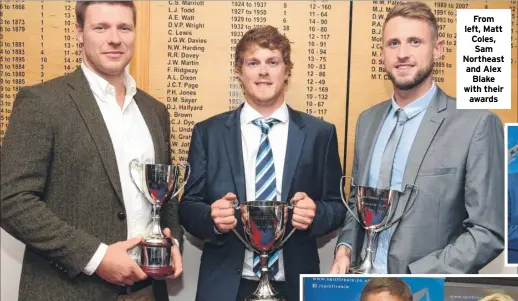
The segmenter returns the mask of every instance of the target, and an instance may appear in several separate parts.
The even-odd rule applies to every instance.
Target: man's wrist
[[[342,244],[338,246],[336,250],[335,257],[344,256],[351,258],[351,250],[347,245],[343,244]]]

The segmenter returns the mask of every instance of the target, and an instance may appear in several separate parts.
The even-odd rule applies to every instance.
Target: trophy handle
[[[273,252],[281,248],[282,248],[282,247],[285,243],[294,233],[296,229],[294,228],[292,228],[289,234],[283,238],[283,239],[279,245],[271,250],[270,252]]]
[[[180,191],[184,188],[190,176],[191,171],[190,164],[187,162],[181,162],[183,163],[179,163],[178,166],[183,168],[187,171],[187,175],[185,178],[181,187],[177,189],[176,190],[171,197],[172,198],[176,197]]]
[[[270,252],[273,252],[281,248],[285,243],[294,233],[296,229],[294,228],[292,228],[288,235],[284,237],[277,247],[273,248]],[[295,205],[295,203],[293,199],[290,199],[290,200],[287,207],[290,210],[294,209]]]
[[[343,188],[345,184],[345,179],[350,178],[351,180],[351,186],[355,186],[354,183],[354,178],[350,176],[342,176],[340,182],[340,190],[341,198],[345,206],[349,212],[360,225],[362,225],[362,223],[357,216],[349,206],[346,201],[345,201]]]
[[[133,176],[133,169],[137,168],[141,168],[142,165],[140,163],[138,159],[133,159],[129,164],[129,171],[130,177],[132,182],[140,193],[145,197],[145,195],[144,193],[137,184]]]
[[[406,205],[405,204],[405,209],[403,213],[397,218],[391,222],[385,227],[384,228],[379,230],[378,232],[383,230],[389,228],[403,218],[409,211],[413,206],[415,202],[418,197],[418,194],[419,190],[417,185],[410,184],[406,184],[405,186],[405,190],[406,190],[406,186],[415,187],[416,195],[416,196],[411,202],[410,206]],[[412,193],[410,191],[410,197],[408,198],[411,198]],[[414,190],[413,188],[412,191]]]

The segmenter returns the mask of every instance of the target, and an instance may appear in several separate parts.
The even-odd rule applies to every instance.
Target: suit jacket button
[[[237,268],[236,270],[237,274],[241,275],[242,271],[241,268]]]
[[[125,220],[126,216],[125,212],[122,211],[118,213],[117,216],[120,220]]]

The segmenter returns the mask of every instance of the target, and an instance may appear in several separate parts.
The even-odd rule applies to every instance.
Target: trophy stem
[[[374,270],[372,262],[373,247],[375,235],[376,234],[372,229],[368,229],[370,230],[367,230],[367,245],[365,250],[366,254],[360,265],[356,267],[350,268],[350,273],[353,274],[371,274]]]
[[[252,295],[247,298],[246,301],[284,301],[272,286],[269,280],[268,271],[268,260],[269,256],[266,252],[262,252],[260,256],[261,272],[260,280],[257,288]]]
[[[153,204],[152,222],[152,226],[150,236],[150,238],[162,238],[164,237],[161,230],[160,223],[160,205]]]

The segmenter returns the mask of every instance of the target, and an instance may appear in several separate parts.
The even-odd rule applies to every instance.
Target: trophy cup
[[[285,299],[277,293],[272,286],[268,278],[268,260],[271,253],[281,248],[281,247],[294,232],[294,228],[285,238],[284,236],[288,219],[288,209],[293,209],[293,202],[288,203],[277,201],[252,201],[241,204],[236,200],[234,203],[234,209],[240,210],[245,234],[245,240],[234,228],[233,230],[236,235],[245,245],[249,249],[260,253],[261,274],[258,286],[254,293],[245,300],[248,301],[281,301]]]
[[[354,274],[370,274],[374,272],[373,261],[373,255],[374,251],[373,246],[377,233],[389,228],[405,216],[412,206],[417,198],[417,186],[408,184],[409,187],[415,188],[416,196],[410,206],[405,206],[405,210],[399,217],[395,218],[395,214],[402,192],[396,190],[384,189],[360,186],[355,186],[353,182],[354,178],[343,176],[341,180],[340,188],[342,200],[347,209],[360,225],[366,230],[367,242],[365,250],[365,256],[359,265],[349,269],[349,273]],[[356,214],[348,205],[343,191],[344,183],[346,178],[351,178],[351,186],[356,187],[355,202]]]
[[[190,175],[190,165],[186,162],[175,165],[153,164],[141,164],[138,159],[133,159],[129,165],[130,176],[133,183],[146,200],[152,204],[152,226],[150,231],[139,245],[140,249],[140,257],[138,264],[146,274],[155,279],[164,279],[168,276],[174,274],[174,270],[171,266],[171,248],[173,244],[170,238],[166,238],[163,234],[160,225],[160,208],[166,201],[176,196],[185,185]],[[181,167],[187,170],[187,175],[182,185],[179,189],[179,179]],[[141,183],[140,187],[136,182],[132,172],[135,168],[140,174]]]

